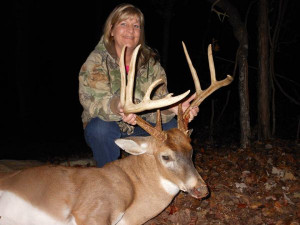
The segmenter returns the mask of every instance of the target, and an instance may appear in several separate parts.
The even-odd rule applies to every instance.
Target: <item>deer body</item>
[[[176,139],[177,143],[168,143],[157,147],[157,141],[152,137],[137,137],[117,140],[118,144],[130,153],[136,154],[108,164],[102,168],[75,168],[59,166],[45,166],[28,169],[8,174],[0,178],[0,224],[33,225],[38,224],[77,225],[108,224],[129,225],[142,224],[158,214],[169,204],[177,193],[181,190],[187,191],[199,198],[207,195],[207,189],[204,182],[193,166],[191,160],[192,148],[186,140],[181,140],[181,145],[178,135],[181,131],[175,129],[169,133],[172,139],[172,132],[177,134]],[[40,214],[43,221],[37,221],[33,224],[35,214]],[[171,149],[177,144],[177,149]],[[21,207],[22,204],[31,207]],[[196,187],[199,193],[194,192]],[[182,133],[182,138],[187,139]]]

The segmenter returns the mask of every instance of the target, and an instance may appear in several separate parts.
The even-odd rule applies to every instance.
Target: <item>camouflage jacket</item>
[[[119,60],[115,58],[107,51],[101,38],[100,42],[98,44],[88,57],[81,69],[79,75],[79,96],[80,102],[83,107],[82,119],[83,124],[87,124],[91,118],[99,117],[101,119],[105,121],[121,121],[121,116],[114,113],[111,109],[111,104],[114,99],[119,99],[120,89],[120,75]],[[154,63],[154,59],[150,59],[148,63],[144,66],[140,67],[136,73],[134,94],[135,102],[140,102],[143,98],[146,91],[150,85],[152,83],[156,80],[162,78],[165,83],[155,90],[152,99],[160,99],[168,93],[166,75],[164,70],[159,62]],[[149,122],[155,123],[156,119],[156,112],[148,112],[144,114],[139,115]],[[162,122],[164,123],[169,121],[174,117],[174,113],[162,113]]]

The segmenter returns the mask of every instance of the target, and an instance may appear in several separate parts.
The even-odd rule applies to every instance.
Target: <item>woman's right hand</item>
[[[131,114],[133,113],[127,114],[125,114],[123,109],[119,104],[118,109],[119,107],[119,113],[122,117],[122,120],[127,123],[131,125],[136,125],[136,114]]]

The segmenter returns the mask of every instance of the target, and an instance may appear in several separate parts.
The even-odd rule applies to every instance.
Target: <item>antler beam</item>
[[[126,75],[124,62],[125,46],[122,50],[120,60],[121,82],[121,86],[120,101],[125,113],[136,113],[148,110],[165,107],[174,104],[178,102],[184,98],[189,94],[189,90],[182,94],[172,98],[172,93],[169,94],[162,99],[154,100],[150,100],[150,96],[154,88],[163,83],[162,79],[157,80],[151,84],[146,92],[144,97],[142,101],[138,104],[133,104],[133,91],[135,71],[136,60],[140,45],[134,50],[130,64],[130,69],[129,69],[127,85],[126,84]]]
[[[196,96],[195,98],[187,110],[184,112],[183,117],[185,121],[187,120],[188,122],[189,112],[191,108],[199,106],[205,99],[215,91],[221,87],[229,85],[233,80],[232,76],[228,75],[227,76],[226,78],[220,81],[216,81],[216,76],[212,52],[211,43],[208,47],[208,57],[210,72],[211,80],[211,84],[207,89],[203,90],[201,88],[200,81],[199,81],[197,73],[192,63],[185,45],[184,42],[182,42],[185,55],[192,75],[194,81],[196,92]]]

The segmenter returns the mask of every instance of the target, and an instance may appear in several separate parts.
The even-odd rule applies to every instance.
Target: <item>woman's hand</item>
[[[190,102],[195,99],[196,95],[196,93],[195,93],[186,100],[183,102],[182,103],[182,109],[184,113],[190,105]],[[199,107],[192,107],[194,108],[190,108],[189,117],[189,122],[191,122],[197,115],[199,111]],[[177,116],[178,114],[178,105],[172,108],[169,109],[174,112]]]
[[[193,107],[192,109],[191,107],[189,114],[190,114],[189,118],[189,122],[190,122],[197,116],[199,111],[199,107]]]
[[[196,95],[196,93],[194,93],[194,94],[182,103],[182,108],[184,113],[189,106],[190,106],[190,102],[195,99]],[[194,108],[190,108],[189,117],[189,122],[191,122],[197,115],[199,111],[199,107],[192,107]]]
[[[120,104],[118,105],[119,113],[122,117],[122,120],[127,123],[131,125],[136,125],[136,114],[131,114],[133,113],[127,114],[125,114],[123,109],[120,105]]]

